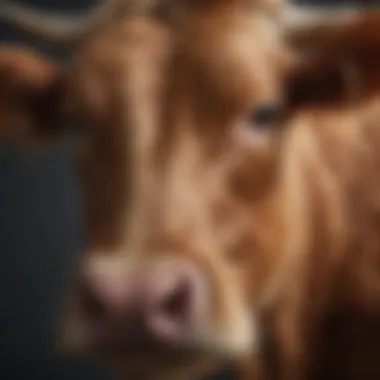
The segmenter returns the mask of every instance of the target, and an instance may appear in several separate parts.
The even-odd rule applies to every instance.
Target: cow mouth
[[[199,354],[192,350],[188,350],[171,347],[163,347],[150,341],[142,341],[141,338],[137,342],[131,334],[125,334],[125,336],[104,341],[100,344],[95,344],[93,348],[93,356],[102,362],[110,368],[121,368],[122,372],[134,374],[131,378],[142,379],[149,378],[148,373],[161,374],[187,366],[201,358]]]
[[[81,296],[81,308],[80,317],[84,328],[90,341],[89,351],[97,356],[108,357],[118,357],[123,359],[123,361],[132,361],[136,363],[142,362],[159,364],[161,366],[167,364],[180,363],[197,356],[197,352],[194,348],[179,346],[176,344],[164,344],[147,333],[143,326],[139,324],[139,317],[137,314],[134,321],[128,323],[120,319],[116,324],[112,320],[112,316],[108,315],[98,300],[92,297],[90,293],[83,292]]]

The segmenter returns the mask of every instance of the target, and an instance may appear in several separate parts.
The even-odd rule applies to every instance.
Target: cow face
[[[192,7],[175,24],[158,22],[150,18],[138,18],[125,22],[88,46],[79,57],[71,74],[73,102],[86,121],[89,139],[81,151],[78,164],[86,209],[88,246],[82,257],[77,284],[65,324],[64,341],[71,346],[91,351],[106,358],[119,368],[140,378],[159,372],[166,375],[204,358],[234,358],[251,354],[259,347],[260,329],[255,318],[278,284],[278,272],[286,255],[281,244],[283,231],[282,219],[281,160],[285,129],[281,122],[282,108],[281,80],[283,73],[282,51],[276,23],[264,10],[238,3]],[[118,48],[122,39],[123,49]]]
[[[308,93],[324,99],[329,88],[331,72],[335,80],[335,61],[327,61],[327,77],[318,65],[296,70],[288,83],[287,61],[276,10],[281,1],[184,1],[167,4],[153,15],[149,12],[122,19],[87,40],[64,76],[64,98],[59,97],[59,109],[81,118],[87,137],[78,154],[78,171],[85,205],[87,246],[81,257],[76,279],[60,334],[60,342],[68,349],[101,357],[119,373],[138,379],[178,377],[183,374],[221,360],[245,358],[260,349],[262,331],[258,319],[263,309],[279,292],[295,254],[303,251],[301,235],[304,227],[304,191],[299,169],[302,165],[296,150],[303,149],[303,134],[296,122],[289,123],[290,106],[299,108]],[[316,82],[323,87],[317,95],[309,91]],[[52,86],[46,86],[44,92],[46,100],[56,98],[49,96]]]

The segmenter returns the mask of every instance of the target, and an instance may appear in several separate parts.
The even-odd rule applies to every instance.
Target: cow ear
[[[352,63],[348,61],[331,62],[320,60],[312,60],[310,61],[305,59],[299,62],[287,75],[285,83],[285,95],[288,108],[306,107],[335,106],[342,102],[357,99],[361,90],[361,79],[358,75],[358,68]]]
[[[55,135],[62,130],[61,115],[61,106],[63,98],[65,85],[64,73],[49,59],[35,52],[22,48],[1,48],[0,53],[0,140],[28,140],[39,139]]]
[[[340,103],[356,102],[372,96],[380,90],[380,73],[379,69],[380,61],[380,11],[367,11],[338,26],[334,25],[324,29],[299,30],[302,35],[298,41],[302,40],[302,48],[300,52],[301,59],[294,65],[286,79],[286,94],[288,102],[291,107],[304,106],[335,106]]]

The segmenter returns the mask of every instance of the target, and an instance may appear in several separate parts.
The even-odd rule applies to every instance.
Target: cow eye
[[[267,102],[255,106],[252,111],[250,117],[250,123],[253,128],[270,128],[276,125],[280,120],[282,112],[282,107],[278,103],[274,102]]]

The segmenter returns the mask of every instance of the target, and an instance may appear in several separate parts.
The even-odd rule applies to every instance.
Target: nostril
[[[165,342],[169,344],[181,341],[190,331],[194,322],[194,310],[196,301],[196,297],[193,280],[190,276],[182,273],[173,276],[170,280],[156,283],[154,288],[150,288],[151,293],[150,298],[151,302],[146,314],[149,333],[153,334],[153,336],[161,341],[161,343]]]
[[[185,322],[190,313],[191,297],[191,285],[189,281],[183,280],[169,293],[165,296],[162,302],[159,307],[160,311],[165,315],[170,318],[177,320],[179,322]]]

